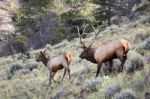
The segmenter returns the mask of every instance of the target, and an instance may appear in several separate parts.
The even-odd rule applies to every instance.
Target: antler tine
[[[92,24],[91,25],[91,26],[94,31],[94,35],[95,33],[94,38],[96,38],[96,37],[100,32],[100,31],[99,29],[97,33],[96,30]]]
[[[94,41],[89,45],[89,48],[94,44],[95,40],[95,39],[100,32],[100,29],[97,33],[96,30],[92,24],[91,25],[91,26],[94,31],[94,39],[93,37]]]
[[[84,24],[84,26],[83,33],[81,34],[85,34],[85,30],[87,26],[87,24]]]
[[[43,53],[44,55],[47,49],[45,49]]]
[[[82,36],[79,31],[79,27],[77,25],[77,28],[78,34],[80,38],[80,43],[84,46],[82,47],[86,47],[82,40]]]
[[[95,33],[94,38],[96,38],[96,31],[94,27],[92,26],[94,25],[91,25],[94,31],[94,35]],[[89,46],[90,49],[93,44],[94,44],[95,40],[93,41],[92,42]]]

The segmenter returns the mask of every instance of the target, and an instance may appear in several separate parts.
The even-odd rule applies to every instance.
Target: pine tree
[[[97,14],[99,16],[97,16],[101,22],[102,21],[107,20],[108,24],[108,26],[111,25],[111,18],[113,15],[117,15],[118,17],[118,24],[119,24],[121,16],[126,16],[130,19],[129,20],[134,18],[136,17],[136,13],[133,11],[133,7],[136,6],[138,6],[141,2],[143,0],[94,0],[94,3],[99,4],[101,6]]]

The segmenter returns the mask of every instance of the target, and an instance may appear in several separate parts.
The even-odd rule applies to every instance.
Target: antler
[[[97,40],[96,36],[97,38],[97,36],[100,32],[101,31],[100,28],[97,32],[96,30],[92,24],[91,25],[91,26],[94,31],[94,35],[93,39],[94,41],[89,45],[89,49],[94,43],[96,38]]]
[[[100,32],[101,31],[100,28],[97,32],[96,30],[92,24],[91,25],[91,26],[94,31],[94,37],[91,39],[93,40],[92,43],[87,47],[90,48],[91,48],[91,47],[94,43],[97,36]],[[88,24],[84,25],[84,28],[81,36],[80,32],[79,34],[79,27],[77,25],[78,34],[80,38],[80,43],[84,46],[82,47],[87,48],[83,42],[82,40],[82,35],[86,34],[87,33],[84,33],[87,26],[87,25]]]
[[[94,31],[94,40],[100,32],[101,31],[100,28],[97,32],[96,30],[92,24],[91,25],[91,26]]]
[[[47,49],[45,49],[43,53],[44,55]]]
[[[83,48],[87,48],[86,47],[82,40],[82,36],[79,31],[79,27],[77,25],[78,34],[80,38],[80,42],[83,46]],[[83,32],[84,32],[86,27],[85,25]],[[83,33],[82,32],[82,34],[83,34]]]

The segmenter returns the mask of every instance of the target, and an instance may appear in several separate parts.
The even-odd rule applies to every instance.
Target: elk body
[[[79,33],[78,31],[79,37],[80,35],[80,42],[82,45],[83,52],[81,53],[79,57],[82,59],[85,59],[93,63],[96,63],[97,65],[97,70],[96,77],[97,77],[100,71],[100,69],[102,65],[102,63],[109,62],[110,62],[110,66],[109,70],[112,71],[112,60],[116,58],[117,58],[121,61],[121,65],[119,69],[119,71],[122,71],[123,70],[123,66],[127,58],[127,53],[130,49],[130,43],[126,40],[125,39],[115,40],[108,41],[103,43],[96,48],[92,48],[93,41],[92,44],[90,44],[90,46],[86,47],[82,40],[82,38],[80,34]]]
[[[70,71],[69,64],[70,64],[72,60],[72,56],[70,52],[66,52],[57,56],[53,57],[50,59],[48,59],[45,55],[45,51],[43,52],[41,51],[36,59],[37,62],[42,61],[43,63],[49,70],[50,77],[49,78],[49,86],[51,82],[51,79],[53,79],[55,83],[54,77],[57,71],[63,69],[64,67],[64,73],[62,79],[62,81],[64,77],[66,73],[66,71],[67,71],[69,75],[69,80],[70,78]]]

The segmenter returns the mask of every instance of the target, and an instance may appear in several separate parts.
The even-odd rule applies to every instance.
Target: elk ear
[[[42,50],[41,52],[40,50],[40,54],[43,54]]]

